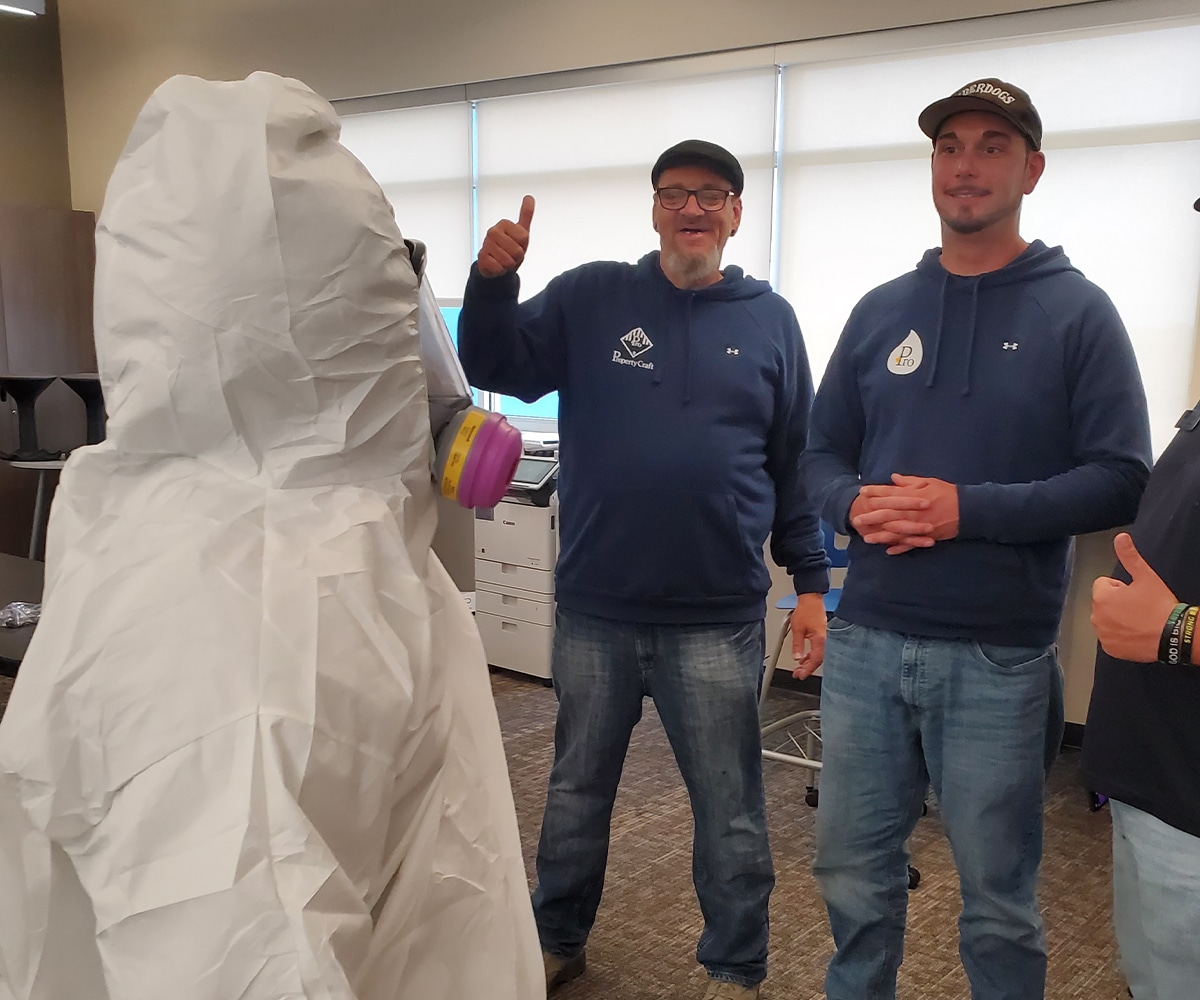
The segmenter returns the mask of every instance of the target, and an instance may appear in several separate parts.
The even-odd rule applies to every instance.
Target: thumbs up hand
[[[1120,533],[1114,539],[1114,547],[1118,560],[1131,576],[1129,584],[1107,577],[1100,577],[1094,582],[1091,620],[1103,650],[1115,658],[1146,663],[1157,661],[1159,640],[1167,620],[1178,602],[1175,596],[1140,554],[1128,533]]]
[[[534,198],[527,194],[523,199],[517,223],[506,218],[492,226],[487,232],[477,260],[478,270],[481,276],[491,278],[515,271],[521,265],[528,247],[529,233],[535,206]]]

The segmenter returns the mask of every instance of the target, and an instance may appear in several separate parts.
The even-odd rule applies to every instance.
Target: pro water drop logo
[[[919,336],[915,330],[910,330],[908,336],[895,348],[890,352],[887,363],[887,369],[894,374],[901,375],[911,374],[919,368],[923,359],[923,346]]]

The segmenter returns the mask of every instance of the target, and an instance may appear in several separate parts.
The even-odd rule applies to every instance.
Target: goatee
[[[660,253],[661,268],[678,287],[687,288],[708,283],[714,273],[719,272],[721,254],[719,249],[715,248],[705,252],[688,254],[675,250],[665,250]]]

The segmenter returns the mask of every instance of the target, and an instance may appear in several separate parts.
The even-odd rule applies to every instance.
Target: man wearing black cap
[[[1195,996],[1200,976],[1200,726],[1200,638],[1195,635],[1200,609],[1200,402],[1177,421],[1178,433],[1155,465],[1134,525],[1114,541],[1119,564],[1113,578],[1100,578],[1094,583],[1092,620],[1100,643],[1084,741],[1083,766],[1087,786],[1109,797],[1112,812],[1114,918],[1123,970],[1135,1000],[1181,1000]]]
[[[926,253],[915,270],[868,293],[853,311],[817,392],[812,415],[807,482],[827,521],[850,533],[849,566],[836,618],[830,620],[822,692],[823,769],[814,869],[828,910],[836,948],[824,983],[829,1000],[894,998],[906,920],[907,841],[932,786],[961,880],[960,952],[974,1000],[1037,1000],[1044,995],[1047,951],[1035,892],[1041,855],[1044,776],[1063,732],[1062,679],[1054,648],[1066,588],[1071,536],[1129,523],[1146,482],[1150,449],[1146,405],[1131,345],[1111,301],[1072,267],[1061,249],[1021,239],[1019,208],[1044,171],[1041,119],[1025,91],[1001,80],[984,78],[927,107],[917,121],[932,143],[932,189],[943,245]]]
[[[652,170],[654,225],[661,247],[636,263],[594,262],[559,275],[541,293],[519,306],[517,270],[527,249],[534,205],[526,196],[517,222],[503,220],[489,230],[467,285],[459,330],[460,355],[472,384],[532,400],[552,390],[560,391],[560,554],[556,570],[557,615],[551,671],[559,703],[552,770],[539,847],[534,903],[550,989],[583,972],[585,944],[600,900],[609,842],[610,816],[631,732],[647,695],[653,698],[689,792],[694,820],[694,882],[706,923],[696,952],[710,979],[705,997],[753,1000],[766,973],[768,899],[774,880],[765,821],[757,695],[764,654],[763,621],[769,578],[761,551],[770,532],[773,558],[791,573],[799,596],[793,631],[800,674],[812,673],[822,657],[827,569],[815,513],[804,492],[799,469],[811,398],[811,377],[795,315],[783,299],[733,265],[721,270],[722,249],[741,223],[743,171],[733,154],[710,142],[687,139],[662,153]]]

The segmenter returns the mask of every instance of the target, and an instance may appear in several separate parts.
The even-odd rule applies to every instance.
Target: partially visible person
[[[550,990],[584,972],[586,943],[600,902],[609,846],[610,817],[630,736],[647,696],[653,699],[688,790],[694,818],[693,872],[705,925],[695,954],[710,976],[705,997],[753,1000],[767,971],[768,899],[775,881],[766,828],[757,697],[764,657],[763,622],[769,579],[761,550],[769,531],[773,558],[790,572],[799,596],[792,622],[799,672],[812,673],[822,660],[828,575],[816,514],[801,485],[800,459],[806,438],[812,380],[794,311],[769,285],[721,263],[724,247],[741,225],[744,170],[729,150],[703,140],[687,140],[664,151],[651,170],[652,220],[661,247],[634,264],[595,261],[555,277],[544,291],[518,306],[518,269],[528,248],[535,204],[526,196],[517,221],[503,220],[489,230],[467,284],[459,329],[460,357],[473,385],[533,400],[555,389],[560,393],[560,534],[552,672],[558,707],[553,764],[539,846],[534,906]]]
[[[853,311],[817,392],[811,423],[808,483],[828,523],[850,534],[849,566],[836,616],[829,624],[821,703],[823,764],[814,871],[826,903],[836,947],[824,984],[829,1000],[893,999],[903,951],[908,887],[906,843],[932,786],[961,881],[960,953],[974,1000],[1037,1000],[1044,995],[1047,949],[1035,890],[1041,856],[1044,774],[1063,733],[1062,682],[1054,646],[1066,588],[1071,536],[1130,522],[1146,482],[1150,451],[1145,399],[1130,342],[1113,305],[1058,249],[1022,239],[1018,226],[1023,197],[1033,192],[1045,168],[1041,118],[1023,89],[986,78],[928,106],[917,121],[932,143],[932,191],[943,240],[911,272],[868,293]]]
[[[1112,812],[1114,918],[1122,968],[1135,1000],[1193,1000],[1200,992],[1200,720],[1200,640],[1196,635],[1200,584],[1200,402],[1179,419],[1176,436],[1155,465],[1131,532],[1116,536],[1117,570],[1094,583],[1092,619],[1100,644],[1084,738],[1083,769],[1088,787],[1108,797]]]

